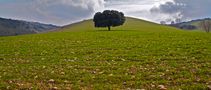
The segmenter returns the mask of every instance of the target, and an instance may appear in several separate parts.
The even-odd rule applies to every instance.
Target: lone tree
[[[202,29],[208,33],[211,31],[211,21],[209,20],[205,20],[201,21],[199,25]]]
[[[121,12],[114,10],[106,10],[102,12],[98,12],[94,15],[94,19],[93,20],[95,24],[95,27],[108,27],[109,32],[111,30],[111,26],[114,27],[118,26],[123,25],[126,19],[125,18],[124,14]]]

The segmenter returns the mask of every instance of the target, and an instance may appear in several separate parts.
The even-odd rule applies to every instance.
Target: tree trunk
[[[108,28],[109,32],[111,29],[109,25]]]

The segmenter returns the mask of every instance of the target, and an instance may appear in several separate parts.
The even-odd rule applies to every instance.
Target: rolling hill
[[[142,31],[158,30],[157,31],[169,30],[173,31],[176,30],[180,30],[173,27],[167,26],[162,25],[147,21],[139,19],[129,17],[128,16],[127,21],[123,26],[119,27],[113,27],[114,30],[127,30],[125,31],[129,30]],[[91,20],[84,20],[84,21],[68,25],[61,27],[62,28],[56,31],[78,31],[76,32],[81,31],[88,31],[92,30],[91,31],[95,30],[100,31],[107,31],[107,28],[95,28],[93,24],[93,21]]]
[[[184,31],[171,27],[157,24],[133,18],[128,18],[124,26],[112,28],[112,31],[109,31],[105,28],[94,28],[92,20],[87,20],[70,25],[65,26],[61,29],[56,31],[46,33],[5,37],[0,37],[0,89],[43,89],[41,90],[51,89],[58,90],[56,89],[76,90],[80,89],[89,90],[110,90],[112,89],[117,90],[126,89],[130,90],[137,89],[155,90],[157,89],[164,90],[168,89],[169,90],[190,90],[194,89],[199,90],[207,90],[211,82],[211,34],[203,32]]]
[[[60,27],[54,25],[48,24],[43,24],[35,22],[30,22],[18,20],[14,20],[10,19],[0,18],[0,36],[11,36],[25,34],[30,34],[44,32],[49,31],[55,29]]]

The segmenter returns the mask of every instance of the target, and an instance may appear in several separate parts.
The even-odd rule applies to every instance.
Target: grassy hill
[[[127,21],[125,25],[121,27],[112,28],[113,31],[106,31],[107,29],[94,28],[92,21],[88,20],[64,27],[56,32],[53,32],[38,34],[7,37],[0,37],[0,89],[74,89],[72,90],[83,89],[88,90],[93,89],[97,90],[106,89],[118,89],[162,89],[162,85],[166,88],[171,90],[188,89],[207,89],[207,86],[211,84],[211,34],[200,32],[183,31],[167,26],[163,26],[149,22],[132,18],[127,18]]]
[[[117,31],[120,30],[129,31],[133,30],[131,31],[156,31],[171,30],[169,31],[175,30],[179,30],[177,29],[172,27],[166,26],[165,26],[158,24],[142,20],[134,18],[129,18],[131,17],[127,18],[127,22],[122,26],[121,27],[117,27],[111,28]],[[63,28],[58,31],[63,31],[67,32],[72,31],[70,32],[75,31],[94,31],[92,30],[97,31],[107,31],[107,28],[96,28],[94,27],[93,22],[92,20],[84,20],[84,21],[77,23],[76,23],[62,27]]]

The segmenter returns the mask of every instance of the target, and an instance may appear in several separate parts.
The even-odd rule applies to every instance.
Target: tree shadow
[[[120,32],[131,31],[136,31],[134,30],[109,30],[111,31],[104,29],[102,30],[93,30],[96,32],[119,32],[122,31]]]

